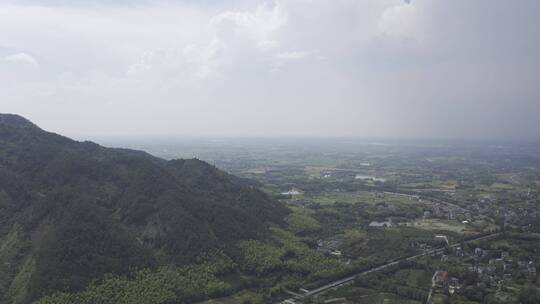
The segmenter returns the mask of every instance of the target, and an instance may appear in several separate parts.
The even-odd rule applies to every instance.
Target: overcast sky
[[[540,1],[458,0],[374,0],[194,1],[25,0],[19,1],[2,0],[0,6],[0,112],[20,113],[46,129],[81,139],[108,136],[338,136],[440,138],[493,138],[540,139]]]

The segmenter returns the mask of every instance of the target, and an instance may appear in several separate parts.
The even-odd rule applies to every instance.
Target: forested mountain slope
[[[281,222],[287,209],[247,183],[197,159],[166,161],[138,151],[106,148],[90,142],[78,142],[43,130],[18,115],[0,114],[0,303],[26,303],[43,295],[58,291],[76,291],[82,289],[92,280],[108,273],[123,275],[142,268],[154,268],[160,265],[181,265],[189,263],[199,255],[214,248],[226,250],[237,240],[258,238],[265,233],[268,224]]]

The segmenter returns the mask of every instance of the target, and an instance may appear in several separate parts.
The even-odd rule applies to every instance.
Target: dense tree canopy
[[[0,114],[0,240],[3,245],[0,252],[0,302],[9,301],[24,303],[39,296],[59,291],[80,291],[93,280],[107,273],[126,275],[143,268],[157,269],[160,265],[175,265],[179,267],[194,260],[202,253],[218,248],[227,249],[232,243],[242,239],[256,239],[266,233],[268,223],[280,223],[286,212],[286,208],[242,180],[227,174],[204,162],[195,159],[166,161],[138,151],[106,148],[90,142],[77,142],[61,136],[43,131],[20,116]]]

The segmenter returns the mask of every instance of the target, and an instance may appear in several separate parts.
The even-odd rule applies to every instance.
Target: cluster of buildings
[[[388,219],[376,221],[375,220],[370,222],[368,226],[372,228],[388,228],[393,226],[392,220],[393,219],[389,218]]]
[[[519,205],[513,208],[512,204],[506,204],[513,198],[509,198],[498,201],[490,199],[482,199],[471,204],[469,209],[470,209],[479,214],[492,218],[504,218],[505,223],[504,223],[506,227],[511,226],[512,223],[517,223],[521,220],[525,218],[536,219],[540,217],[540,213],[538,208],[529,208]]]
[[[452,296],[461,289],[468,288],[473,284],[474,288],[490,288],[500,290],[506,287],[519,277],[524,278],[537,277],[537,269],[534,261],[514,258],[508,251],[485,249],[478,247],[471,250],[460,247],[455,247],[450,253],[441,255],[441,261],[443,265],[449,260],[451,256],[457,257],[469,265],[468,270],[468,275],[460,276],[462,283],[459,278],[453,277],[445,270],[440,270],[436,271],[432,278],[432,292],[443,293]],[[472,277],[475,280],[468,279]]]
[[[458,278],[452,277],[449,276],[447,271],[437,271],[434,275],[432,279],[432,283],[433,287],[451,295],[452,295],[457,291],[459,290],[461,286]]]
[[[477,273],[481,279],[487,280],[491,283],[495,282],[501,285],[504,281],[512,278],[512,276],[520,273],[532,276],[536,276],[536,266],[534,262],[529,260],[521,260],[517,261],[512,258],[508,252],[495,250],[485,250],[481,248],[476,248],[474,252],[474,258],[475,264],[469,267],[469,271]]]
[[[459,207],[451,205],[438,202],[432,202],[431,204],[427,205],[427,209],[424,210],[423,218],[442,218],[450,220],[458,220],[464,222],[470,222],[476,219],[474,215],[469,211]]]
[[[508,251],[494,250],[486,250],[478,247],[474,249],[474,253],[468,254],[462,247],[456,247],[453,253],[456,257],[463,257],[472,258],[472,264],[468,267],[468,271],[475,274],[477,278],[475,281],[477,286],[483,286],[500,289],[508,284],[515,276],[530,276],[534,277],[538,274],[534,261],[526,260],[515,260]],[[460,288],[459,280],[449,277],[446,272],[442,271],[434,277],[434,282],[450,296]],[[449,259],[449,255],[441,255],[441,261],[445,262]]]
[[[450,244],[450,242],[447,236],[445,235],[439,234],[435,234],[432,239],[416,240],[412,241],[409,243],[412,248],[420,250],[424,252],[430,253],[430,256],[434,256],[438,253],[433,249],[437,249]]]

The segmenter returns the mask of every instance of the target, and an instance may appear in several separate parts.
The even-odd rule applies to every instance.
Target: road
[[[439,272],[440,271],[436,271],[433,275],[431,281],[431,285],[427,299],[425,303],[430,304],[431,299],[432,297],[434,287],[435,289],[436,281],[436,277]]]
[[[277,304],[284,303],[292,304],[307,297],[313,296],[319,294],[328,290],[334,288],[350,283],[359,277],[388,268],[397,264],[404,261],[411,261],[423,257],[427,255],[435,254],[439,254],[444,251],[445,247],[435,249],[419,254],[407,257],[401,258],[380,266],[367,270],[362,271],[355,274],[339,280],[330,283],[296,296],[275,303]],[[465,241],[466,243],[480,240],[493,238],[498,236],[502,234],[501,232],[498,232]],[[449,246],[453,248],[458,247],[461,243],[456,243]]]

